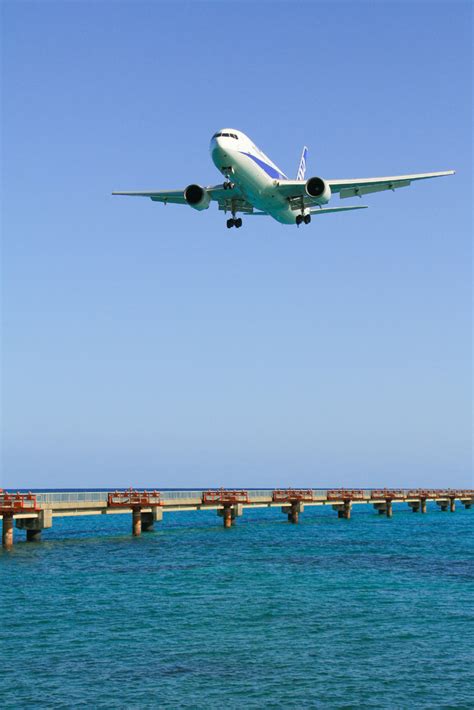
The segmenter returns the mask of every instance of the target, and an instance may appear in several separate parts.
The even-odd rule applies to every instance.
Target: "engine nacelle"
[[[206,189],[196,184],[190,184],[184,191],[184,197],[188,205],[195,209],[200,211],[208,208],[212,199]]]
[[[316,177],[312,177],[307,180],[305,187],[305,190],[308,196],[316,200],[317,200],[318,204],[324,204],[328,203],[331,197],[331,190],[329,184],[325,182],[322,178]]]

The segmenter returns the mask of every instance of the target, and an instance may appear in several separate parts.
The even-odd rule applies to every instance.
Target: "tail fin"
[[[308,151],[308,147],[304,146],[301,157],[298,170],[296,179],[299,180],[304,180],[305,178],[306,166],[306,160]]]

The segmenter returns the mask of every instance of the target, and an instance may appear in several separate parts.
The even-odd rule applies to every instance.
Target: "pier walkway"
[[[195,510],[215,510],[222,519],[225,528],[230,528],[242,514],[245,508],[266,508],[279,507],[291,523],[296,524],[307,506],[329,506],[337,512],[339,518],[350,519],[352,507],[356,505],[371,505],[380,516],[393,517],[393,503],[406,503],[414,513],[427,513],[427,502],[434,501],[442,511],[455,511],[456,500],[468,508],[474,505],[474,490],[428,489],[290,489],[237,490],[219,489],[206,490],[140,491],[132,489],[112,492],[63,492],[9,493],[0,489],[0,517],[2,521],[2,545],[9,549],[14,543],[14,522],[19,530],[26,530],[26,540],[30,542],[40,541],[42,530],[51,528],[55,517],[94,515],[129,514],[132,520],[132,534],[138,536],[144,531],[151,531],[155,523],[161,521],[165,512],[173,512]]]

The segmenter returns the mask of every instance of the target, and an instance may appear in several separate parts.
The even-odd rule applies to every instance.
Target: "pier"
[[[427,502],[435,502],[441,511],[454,513],[458,502],[469,510],[474,504],[474,489],[459,490],[449,489],[292,489],[230,490],[222,488],[207,490],[181,491],[139,491],[134,489],[106,492],[60,492],[10,493],[0,490],[0,517],[2,521],[2,546],[10,549],[14,543],[14,524],[19,531],[25,531],[27,542],[40,542],[42,531],[52,527],[54,518],[72,516],[126,514],[131,515],[131,531],[134,537],[153,530],[155,523],[162,521],[164,512],[214,510],[223,519],[223,528],[231,528],[247,508],[280,508],[290,523],[297,524],[306,507],[317,506],[330,506],[341,519],[350,520],[353,506],[370,505],[379,514],[392,519],[394,503],[406,503],[414,513],[427,514]]]

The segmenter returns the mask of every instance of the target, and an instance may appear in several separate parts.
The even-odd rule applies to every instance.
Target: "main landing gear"
[[[240,218],[231,218],[227,220],[227,228],[231,228],[235,226],[236,228],[240,228],[242,225],[242,219]]]
[[[223,183],[223,188],[224,190],[233,189],[235,185],[231,182],[229,181],[227,181]]]
[[[304,222],[305,224],[309,224],[311,221],[311,217],[310,213],[305,215],[301,214],[296,216],[296,225],[299,226]]]

